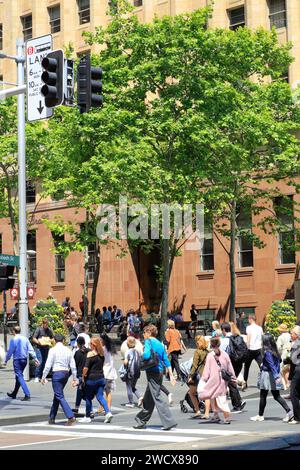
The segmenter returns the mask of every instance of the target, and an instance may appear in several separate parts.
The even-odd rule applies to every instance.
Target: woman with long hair
[[[215,320],[212,323],[212,338],[217,337],[215,336],[219,336],[218,332],[221,330],[219,321]]]
[[[199,398],[205,400],[211,400],[211,404],[214,414],[211,422],[219,423],[221,420],[218,414],[220,410],[224,416],[223,424],[230,424],[230,411],[226,396],[227,386],[228,382],[223,377],[223,372],[226,371],[230,377],[231,380],[235,381],[236,379],[232,365],[228,354],[220,349],[220,345],[221,343],[220,338],[211,338],[210,343],[212,351],[207,356],[205,365],[201,380],[204,386],[199,394]]]
[[[113,417],[109,407],[103,395],[106,382],[104,376],[103,368],[105,359],[103,347],[100,338],[92,338],[90,344],[91,351],[87,355],[85,366],[83,369],[83,373],[82,380],[85,384],[86,404],[86,416],[79,421],[82,422],[91,422],[92,401],[95,395],[100,405],[102,405],[105,411],[105,418],[104,423],[110,423]]]
[[[116,349],[115,345],[111,339],[106,333],[102,333],[100,336],[101,343],[103,347],[104,355],[104,363],[103,367],[104,377],[106,380],[106,384],[104,390],[106,400],[109,408],[111,409],[112,399],[112,392],[116,390],[116,386],[117,372],[114,366],[114,362],[113,357],[116,353]],[[105,409],[101,406],[98,411],[100,415]]]
[[[179,363],[179,354],[181,354],[181,350],[185,351],[186,348],[182,340],[181,334],[175,327],[175,322],[172,320],[168,320],[167,323],[168,327],[165,333],[165,337],[167,345],[167,352],[170,357],[172,372],[175,368],[178,382],[182,378]]]
[[[285,422],[290,422],[293,418],[293,413],[284,399],[280,395],[280,391],[283,387],[280,371],[280,357],[275,340],[270,333],[267,333],[262,336],[262,352],[263,360],[261,366],[258,382],[258,387],[260,390],[259,414],[250,418],[253,421],[264,421],[264,413],[267,401],[267,396],[270,389],[274,399],[283,407],[287,414],[283,420]]]
[[[195,413],[194,418],[198,418],[209,419],[210,404],[210,400],[205,400],[205,414],[202,416],[200,411],[199,402],[197,394],[197,387],[205,366],[206,358],[208,354],[208,344],[203,335],[197,335],[195,339],[197,349],[195,351],[193,358],[193,363],[188,377],[189,395],[192,401],[194,408]]]

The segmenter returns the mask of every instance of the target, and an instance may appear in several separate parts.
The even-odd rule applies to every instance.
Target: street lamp
[[[14,89],[0,91],[0,98],[18,95],[18,188],[19,210],[19,254],[20,258],[19,281],[20,288],[19,309],[19,319],[22,334],[27,337],[29,332],[28,319],[27,279],[27,232],[26,209],[26,165],[25,142],[25,93],[26,87],[24,83],[24,69],[25,65],[24,46],[24,41],[21,39],[17,39],[17,55],[13,56],[0,52],[0,58],[5,59],[10,59],[15,61],[17,65],[18,86]],[[28,379],[27,373],[24,378]]]

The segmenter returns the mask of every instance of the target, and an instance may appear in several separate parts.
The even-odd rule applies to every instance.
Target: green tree
[[[295,326],[297,319],[294,309],[288,301],[274,301],[268,313],[267,314],[265,323],[264,328],[265,332],[271,333],[276,339],[280,334],[278,330],[279,325],[283,323],[287,325],[289,331]]]

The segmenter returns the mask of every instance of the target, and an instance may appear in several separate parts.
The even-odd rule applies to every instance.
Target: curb
[[[3,418],[0,418],[0,427],[4,426],[8,426],[20,424],[28,424],[41,421],[48,421],[49,417],[49,413],[45,414],[35,415],[33,415],[15,416]],[[66,418],[64,414],[60,412],[60,413],[57,414],[57,419],[61,419]],[[49,410],[50,412],[50,407]]]

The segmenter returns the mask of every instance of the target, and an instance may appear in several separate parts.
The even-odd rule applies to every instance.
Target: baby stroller
[[[192,367],[193,359],[192,357],[189,361],[183,362],[180,366],[181,373],[183,381],[184,382],[188,385],[188,376],[191,369]],[[188,405],[195,413],[195,409],[188,391],[185,395],[184,399],[179,402],[180,404],[181,411],[184,413],[188,413],[189,411]],[[199,407],[202,414],[205,410],[205,406],[204,402],[200,400],[199,403]]]

